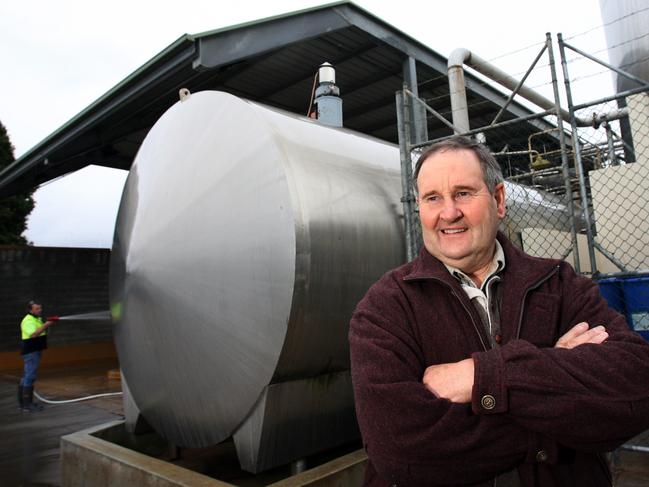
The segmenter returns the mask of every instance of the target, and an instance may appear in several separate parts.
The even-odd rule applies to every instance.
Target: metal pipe
[[[456,134],[462,134],[468,132],[470,129],[467,100],[466,93],[463,64],[471,58],[471,51],[461,48],[453,51],[449,57],[448,62],[448,70],[450,98],[451,103],[453,124],[456,128]]]
[[[510,181],[521,180],[519,179],[533,178],[539,176],[549,175],[556,174],[559,170],[559,168],[550,168],[537,171],[533,171],[526,173],[519,174],[506,178]]]
[[[307,464],[305,459],[299,459],[291,463],[291,475],[296,475],[303,472],[307,470]]]
[[[615,67],[590,55],[579,49],[569,44],[564,42],[564,46],[594,62],[595,62],[625,77],[640,84],[645,90],[649,88],[649,84],[647,81],[637,77],[625,71]]]
[[[453,130],[457,133],[459,133],[457,128],[450,122],[438,112],[428,105],[416,95],[407,89],[403,89],[405,93],[410,96],[417,102],[422,105],[424,109],[430,113],[447,126]],[[416,143],[420,143],[423,141],[419,141]]]
[[[577,223],[572,195],[572,189],[567,152],[565,132],[563,126],[563,121],[560,115],[560,97],[551,37],[550,33],[546,33],[546,45],[548,49],[549,62],[557,117],[557,126],[559,133],[560,146],[561,150],[562,171],[564,182],[566,202],[570,216],[571,234],[571,239],[573,251],[573,262],[576,272],[581,272],[580,258],[579,254],[577,234]],[[573,128],[573,139],[578,137]]]
[[[519,86],[519,81],[505,72],[463,47],[452,52],[449,58],[448,64],[449,68],[458,66],[458,60],[460,59],[466,64],[482,74],[511,90],[515,90]],[[555,109],[555,103],[549,100],[533,90],[524,86],[520,86],[518,90],[520,95],[539,106],[546,109]],[[565,119],[569,119],[569,113],[565,110],[561,109],[561,116]],[[459,67],[464,68],[461,64]]]
[[[623,272],[629,272],[629,270],[625,267],[623,263],[612,254],[609,252],[597,242],[595,242],[594,245],[604,256],[612,262]]]
[[[628,107],[616,109],[606,113],[602,113],[598,114],[594,112],[591,119],[591,126],[594,128],[598,128],[601,124],[619,119],[628,116],[629,112]]]
[[[562,35],[558,33],[558,38],[564,82],[567,100],[570,111],[570,120],[572,128],[572,139],[575,161],[575,166],[578,172],[582,209],[586,226],[589,259],[591,267],[591,273],[597,273],[597,265],[594,250],[595,244],[589,208],[588,197],[586,191],[586,181],[582,161],[580,144],[577,129],[577,121],[574,115],[571,87]]]
[[[538,106],[547,110],[555,110],[555,103],[533,90],[522,85],[520,81],[465,48],[458,48],[451,53],[448,60],[448,74],[454,125],[461,129],[466,127],[465,133],[469,130],[468,109],[464,81],[463,64],[467,65],[494,81],[524,97]],[[584,118],[576,117],[577,126],[587,127],[593,125],[593,118]],[[607,120],[612,120],[626,116],[618,110],[614,110],[606,114]],[[566,121],[570,121],[570,113],[564,109],[560,108],[560,118]]]
[[[544,130],[539,132],[531,133],[528,137],[528,145],[530,161],[530,165],[534,164],[533,163],[532,156],[532,140],[534,137],[559,130],[558,127],[557,128],[553,128]],[[543,155],[547,155],[549,152],[545,151]],[[537,154],[539,154],[538,151]],[[553,152],[555,151],[550,151]]]
[[[482,127],[464,132],[463,135],[470,136],[481,132],[485,132],[499,128],[535,119],[540,119],[548,115],[556,115],[555,108],[536,113],[514,119],[507,120],[498,123],[494,125]],[[426,146],[430,144],[430,141],[418,144],[410,145],[410,149],[414,149]],[[453,137],[453,135],[436,138],[435,141],[441,141]]]
[[[596,105],[602,104],[610,101],[623,99],[634,94],[643,93],[647,92],[647,88],[643,86],[643,87],[636,88],[628,90],[604,97],[597,100],[591,101],[585,103],[579,104],[573,106],[573,110],[578,110]],[[611,122],[614,119],[610,119]]]
[[[412,260],[416,257],[416,241],[414,223],[414,206],[415,200],[413,192],[412,166],[410,152],[411,148],[410,144],[409,109],[408,97],[402,90],[396,93],[397,122],[400,153],[401,169],[402,196],[401,200],[403,205],[405,232],[406,256],[408,262]]]
[[[617,165],[617,161],[614,144],[613,133],[609,123],[605,122],[603,125],[605,129],[607,137],[608,153],[608,161],[611,166]]]
[[[510,151],[493,153],[494,156],[509,155],[527,155],[531,153],[536,153],[538,156],[538,151],[534,150],[520,150],[518,151]]]
[[[624,155],[622,158],[625,162],[634,162],[634,160],[626,160],[627,154],[634,154],[634,148],[609,125],[609,130],[611,131],[611,135],[613,140],[614,146],[623,151]],[[619,158],[616,156],[616,160]]]
[[[649,269],[640,269],[633,271],[627,271],[612,273],[600,273],[592,277],[597,281],[605,278],[618,277],[638,277],[643,276],[641,277],[649,276]]]
[[[412,107],[410,120],[413,128],[412,133],[413,139],[409,142],[416,143],[424,142],[428,140],[427,122],[425,110],[419,105]],[[405,82],[410,88],[411,95],[415,100],[419,100],[418,84],[417,80],[416,61],[412,56],[408,56],[404,61],[403,69]]]
[[[335,69],[330,63],[326,62],[321,64],[318,70],[318,85],[315,91],[315,96],[314,103],[316,107],[317,118],[320,123],[334,127],[343,127],[342,97],[340,99],[340,90],[335,83]]]
[[[506,102],[501,108],[493,120],[490,125],[492,125],[496,123],[502,114],[509,105],[513,99],[523,86],[526,80],[538,62],[538,61],[547,48],[547,43],[546,43],[530,66],[525,74],[518,84],[512,92]]]

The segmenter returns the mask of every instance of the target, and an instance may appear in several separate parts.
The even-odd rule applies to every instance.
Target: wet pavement
[[[122,405],[120,396],[97,399],[77,403],[58,405],[46,405],[43,411],[36,413],[22,412],[17,406],[17,385],[22,371],[0,371],[0,484],[4,487],[48,487],[60,485],[59,443],[61,436],[122,417]],[[102,361],[39,369],[39,379],[36,383],[36,390],[44,397],[54,399],[69,399],[87,395],[121,390],[120,380],[108,380],[108,371],[118,367],[116,360]]]
[[[107,397],[78,403],[59,405],[47,405],[43,411],[38,413],[21,412],[17,406],[17,386],[21,370],[9,371],[0,371],[0,485],[4,487],[55,487],[60,485],[59,441],[61,436],[118,419],[123,417],[122,400],[120,396]],[[53,399],[66,399],[106,392],[115,392],[121,389],[120,381],[109,378],[109,371],[114,371],[119,367],[115,359],[64,366],[51,366],[40,371],[36,389],[41,395]],[[649,453],[620,450],[612,456],[612,470],[616,487],[649,487]],[[649,431],[631,440],[628,444],[649,449]]]

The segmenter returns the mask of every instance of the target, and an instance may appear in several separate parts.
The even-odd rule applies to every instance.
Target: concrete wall
[[[636,162],[623,165],[607,167],[589,172],[592,200],[597,233],[595,237],[596,242],[609,253],[628,271],[640,271],[649,270],[649,94],[641,93],[627,98]],[[568,254],[572,244],[570,233],[557,230],[540,228],[525,228],[522,232],[523,247],[526,252],[540,257],[563,258],[574,265],[572,254]],[[578,235],[579,258],[582,272],[591,272],[585,235]],[[604,273],[614,273],[622,270],[597,250],[595,254],[598,271]]]
[[[25,313],[25,305],[29,299],[40,300],[44,307],[44,315],[67,315],[108,310],[108,278],[110,251],[106,249],[91,249],[0,246],[0,351],[19,350],[20,344],[19,323]],[[51,329],[48,341],[50,346],[78,344],[112,340],[111,324],[106,322],[90,321],[61,321]]]
[[[191,449],[185,451],[183,455],[189,453],[188,458],[178,458],[174,464],[154,457],[165,442],[150,435],[127,435],[122,421],[116,421],[61,437],[61,487],[109,487],[113,486],[162,487],[232,487],[236,485],[268,485],[274,487],[356,487],[362,485],[367,457],[363,449],[344,454],[292,476],[288,468],[279,469],[252,476],[238,471],[238,465],[232,465],[233,457],[225,447],[221,454],[202,456],[199,463],[190,461]],[[201,470],[210,470],[210,475],[218,476],[219,471],[228,477],[228,481],[222,481],[189,468]]]
[[[522,238],[525,252],[531,255],[544,258],[563,259],[575,267],[574,256],[572,251],[572,237],[571,233],[558,230],[530,228],[522,230]],[[588,252],[587,237],[583,234],[577,234],[577,245],[579,254],[580,270],[583,273],[592,273]],[[595,251],[596,265],[599,272],[604,273],[611,273],[620,272],[619,268],[596,249]]]
[[[627,98],[630,122],[633,134],[633,141],[636,159],[635,163],[596,170],[589,173],[595,218],[598,233],[596,241],[623,263],[628,270],[649,270],[649,115],[649,95],[641,93]]]

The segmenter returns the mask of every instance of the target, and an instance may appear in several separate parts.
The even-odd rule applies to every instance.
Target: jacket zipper
[[[427,279],[434,280],[442,284],[449,289],[452,295],[458,300],[469,317],[476,333],[484,350],[487,351],[488,349],[480,333],[477,325],[473,317],[463,301],[456,293],[454,289],[447,283],[442,280],[435,277],[431,277]]]
[[[460,302],[460,303],[469,316],[469,317],[480,340],[482,346],[485,351],[489,350],[488,349],[480,333],[476,323],[474,319],[469,310],[464,303],[460,298],[455,292],[452,288],[451,291],[452,295],[456,297]]]
[[[556,266],[553,270],[526,289],[523,297],[516,335],[517,340],[520,336],[520,332],[522,324],[522,320],[524,309],[525,301],[529,292],[537,288],[552,277],[558,270],[560,266]],[[469,317],[476,333],[484,350],[488,350],[480,333],[476,323],[473,317],[461,298],[460,298],[449,284],[438,278],[431,277],[427,279],[434,280],[442,284],[450,290],[452,295],[458,300]],[[498,476],[493,479],[493,487],[497,487]]]
[[[521,304],[521,308],[519,316],[515,338],[519,340],[522,324],[522,320],[524,312],[525,306],[525,301],[529,292],[534,290],[540,286],[545,282],[551,278],[558,270],[560,266],[556,265],[554,269],[545,276],[530,286],[525,290]]]

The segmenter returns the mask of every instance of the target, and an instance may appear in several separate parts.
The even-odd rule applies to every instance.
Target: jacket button
[[[483,408],[487,410],[493,410],[496,404],[495,398],[491,395],[484,395],[481,399],[481,404]]]
[[[546,462],[548,459],[548,454],[543,450],[539,450],[536,455],[536,458],[537,462],[542,463]]]

